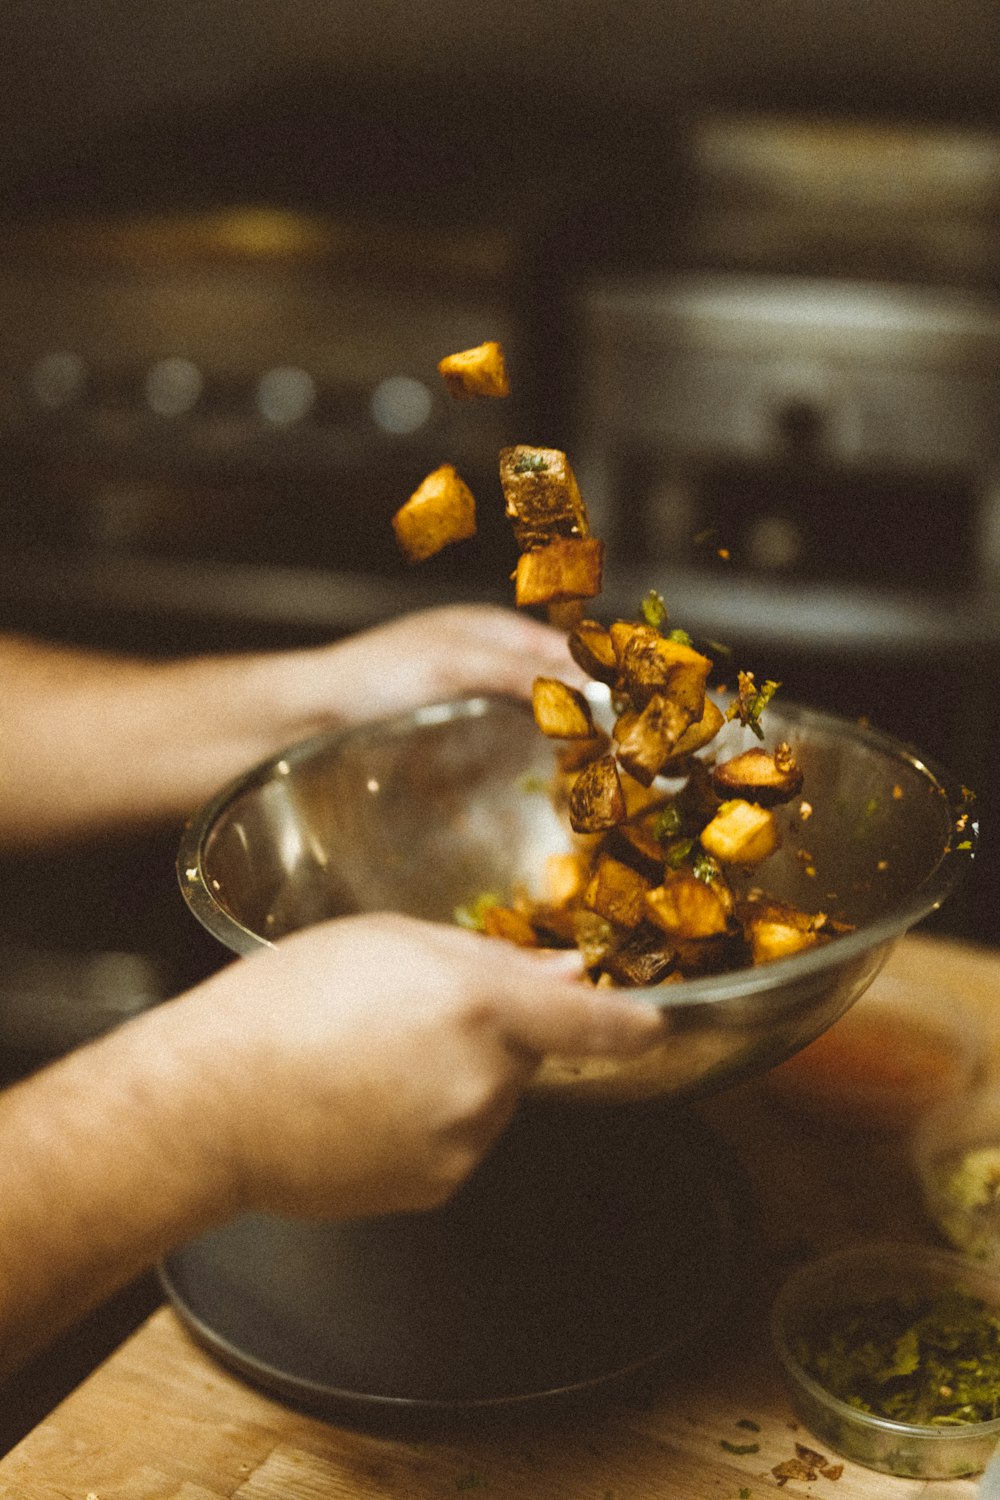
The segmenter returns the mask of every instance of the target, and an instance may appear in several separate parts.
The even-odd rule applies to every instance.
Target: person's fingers
[[[556,956],[539,956],[532,959],[524,983],[519,983],[520,973],[511,972],[509,988],[504,998],[503,1027],[510,1043],[540,1055],[556,1052],[573,1055],[629,1056],[638,1054],[666,1037],[666,1025],[661,1011],[647,999],[637,998],[625,991],[597,988],[580,981],[579,956],[560,954]],[[532,969],[538,977],[532,982]]]

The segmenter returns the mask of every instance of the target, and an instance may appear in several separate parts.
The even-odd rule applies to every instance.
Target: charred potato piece
[[[474,495],[451,464],[443,464],[429,474],[394,516],[392,523],[398,545],[408,560],[413,563],[425,560],[448,545],[474,536],[476,532],[476,511]]]
[[[505,398],[511,393],[502,346],[498,341],[487,341],[480,345],[445,357],[438,362],[438,369],[452,397],[462,400],[483,397]]]
[[[583,905],[622,929],[632,930],[638,927],[646,917],[645,897],[653,884],[633,868],[605,853],[598,860],[596,868],[583,893]]]
[[[544,605],[576,599],[590,598],[600,593],[602,585],[604,544],[597,538],[561,538],[520,555],[515,574],[515,602],[518,607]]]
[[[777,849],[780,843],[780,833],[773,812],[756,804],[739,799],[722,803],[714,817],[702,830],[700,837],[703,848],[722,864],[753,865],[765,859]]]
[[[501,449],[499,459],[501,484],[505,499],[507,516],[511,520],[516,541],[522,551],[532,550],[561,538],[582,539],[590,536],[588,515],[575,476],[565,453],[560,450],[517,445]]]
[[[677,942],[675,947],[676,973],[683,978],[695,978],[705,975],[721,973],[745,962],[745,955],[739,937],[729,933]]]
[[[538,676],[532,686],[532,709],[536,724],[542,733],[548,737],[572,740],[592,740],[597,736],[589,704],[582,693],[557,679]]]
[[[618,759],[624,769],[644,786],[649,787],[675,749],[677,742],[691,721],[692,715],[665,695],[653,695],[639,715],[623,715],[616,724],[615,735],[618,745]]]
[[[571,826],[576,833],[600,833],[614,827],[625,819],[626,808],[617,764],[613,755],[606,755],[589,763],[576,778],[569,793],[568,809]]]
[[[620,683],[636,707],[641,709],[654,695],[667,694],[689,711],[691,719],[700,719],[704,710],[705,688],[712,665],[711,660],[684,643],[663,636],[650,627],[636,626],[624,641],[620,659]]]
[[[570,654],[579,667],[589,676],[610,686],[615,682],[619,672],[619,664],[610,632],[600,622],[583,618],[570,633],[567,642]]]
[[[663,933],[647,929],[634,934],[606,957],[603,962],[604,971],[616,985],[632,988],[658,985],[668,978],[675,970],[675,954],[673,948],[665,942]]]
[[[688,870],[667,871],[661,885],[650,890],[645,897],[647,918],[674,940],[683,941],[719,936],[729,931],[729,903],[715,886],[700,879]]]
[[[672,763],[677,762],[699,750],[712,741],[726,722],[722,711],[712,699],[706,697],[701,718],[689,724],[678,739],[664,769],[669,770]]]
[[[826,931],[828,919],[824,913],[810,914],[788,904],[764,900],[747,903],[740,908],[738,914],[752,962],[757,965],[777,960],[829,940],[830,933]]]
[[[486,908],[483,913],[483,932],[488,936],[501,938],[524,947],[539,947],[538,935],[529,917],[522,911],[516,908],[499,905],[493,905]]]
[[[802,791],[803,775],[787,744],[777,746],[773,754],[762,748],[752,748],[714,767],[712,773],[713,786],[723,799],[738,798],[768,807],[789,801]]]

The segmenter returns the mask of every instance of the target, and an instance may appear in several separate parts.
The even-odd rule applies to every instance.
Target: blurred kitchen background
[[[1000,11],[993,0],[577,0],[573,3],[294,0],[14,1],[0,61],[0,627],[159,655],[321,641],[437,598],[504,598],[513,554],[495,477],[498,446],[524,440],[568,449],[611,558],[601,611],[632,614],[650,586],[663,592],[675,624],[731,646],[734,664],[783,681],[783,693],[870,720],[916,743],[977,791],[985,844],[965,889],[932,924],[986,942],[1000,941],[997,763],[1000,589]],[[180,987],[222,959],[189,917],[175,888],[172,836],[58,851],[2,865],[7,1044],[35,1057]],[[389,518],[429,469],[449,458],[480,495],[481,535],[413,571],[396,555]],[[495,336],[506,344],[516,392],[510,404],[454,405],[435,374],[438,356]]]

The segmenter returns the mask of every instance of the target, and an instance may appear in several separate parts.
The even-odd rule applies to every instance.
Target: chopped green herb
[[[689,838],[675,840],[666,847],[665,854],[665,863],[668,868],[676,870],[681,868],[688,860],[694,847],[694,839]]]
[[[737,1421],[736,1426],[742,1429],[757,1432],[761,1432],[760,1424],[748,1418],[744,1418]]]
[[[923,1426],[951,1426],[994,1420],[1000,1413],[1000,1316],[981,1299],[956,1286],[934,1296],[888,1297],[870,1304],[818,1317],[809,1337],[800,1340],[796,1352],[804,1368],[833,1395],[859,1409],[894,1421]]]
[[[717,861],[699,846],[694,852],[692,860],[692,872],[696,878],[708,884],[720,877],[722,871]],[[748,1424],[742,1422],[737,1425],[744,1426]]]
[[[751,1500],[751,1491],[749,1487],[741,1487],[739,1494],[739,1500]]]
[[[518,778],[517,783],[518,790],[525,794],[548,794],[551,789],[549,781],[544,777],[536,773],[527,772]]]
[[[645,623],[655,629],[660,630],[667,618],[667,606],[662,596],[656,590],[650,590],[643,599],[641,605],[641,613]]]
[[[763,733],[759,721],[762,713],[781,685],[779,682],[768,679],[758,689],[753,673],[740,671],[738,675],[738,688],[736,696],[730,704],[726,716],[728,720],[738,719],[745,727],[749,727],[758,738],[763,739]]]
[[[502,898],[494,893],[486,892],[478,894],[471,902],[454,907],[453,918],[457,925],[474,930],[483,931],[484,915],[487,909],[504,904]]]
[[[680,811],[675,805],[669,804],[659,811],[653,819],[652,828],[653,835],[657,840],[665,842],[673,838],[679,833],[682,820]]]
[[[548,461],[541,453],[531,452],[520,455],[513,465],[513,473],[518,474],[545,472],[548,468]]]
[[[972,850],[973,845],[971,840],[965,840],[954,846],[956,851],[961,852],[968,852]]]
[[[687,631],[679,628],[675,628],[670,631],[667,638],[671,641],[677,643],[693,648],[693,639]]]
[[[726,1439],[722,1439],[719,1444],[726,1452],[738,1456],[758,1453],[761,1446],[757,1443],[743,1443],[741,1444],[733,1443]]]

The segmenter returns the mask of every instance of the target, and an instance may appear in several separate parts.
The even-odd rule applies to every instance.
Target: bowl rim
[[[858,1427],[882,1432],[893,1437],[937,1443],[1000,1436],[1000,1416],[983,1422],[940,1427],[901,1422],[861,1410],[838,1398],[805,1370],[790,1349],[785,1333],[785,1320],[789,1305],[812,1276],[843,1266],[862,1266],[890,1258],[954,1273],[956,1278],[964,1272],[995,1281],[997,1286],[997,1307],[1000,1312],[1000,1270],[957,1251],[921,1243],[883,1240],[845,1247],[802,1263],[781,1285],[772,1303],[769,1322],[772,1346],[789,1379],[804,1390],[816,1404],[821,1405],[833,1415]]]
[[[973,813],[974,795],[948,770],[904,740],[848,717],[788,701],[769,707],[770,718],[781,725],[835,729],[839,734],[908,766],[939,791],[949,811],[952,835],[933,868],[914,889],[872,921],[830,942],[763,965],[685,980],[684,984],[629,990],[630,995],[669,1009],[744,1000],[822,975],[897,939],[944,903],[974,858],[978,844],[978,824]],[[231,802],[278,776],[283,776],[318,752],[386,736],[396,738],[413,730],[514,708],[531,718],[528,701],[502,694],[484,693],[446,699],[376,720],[320,732],[284,747],[230,780],[185,821],[176,861],[177,878],[188,907],[205,928],[232,952],[243,955],[274,946],[274,941],[246,928],[216,896],[205,868],[206,843],[217,821]]]

